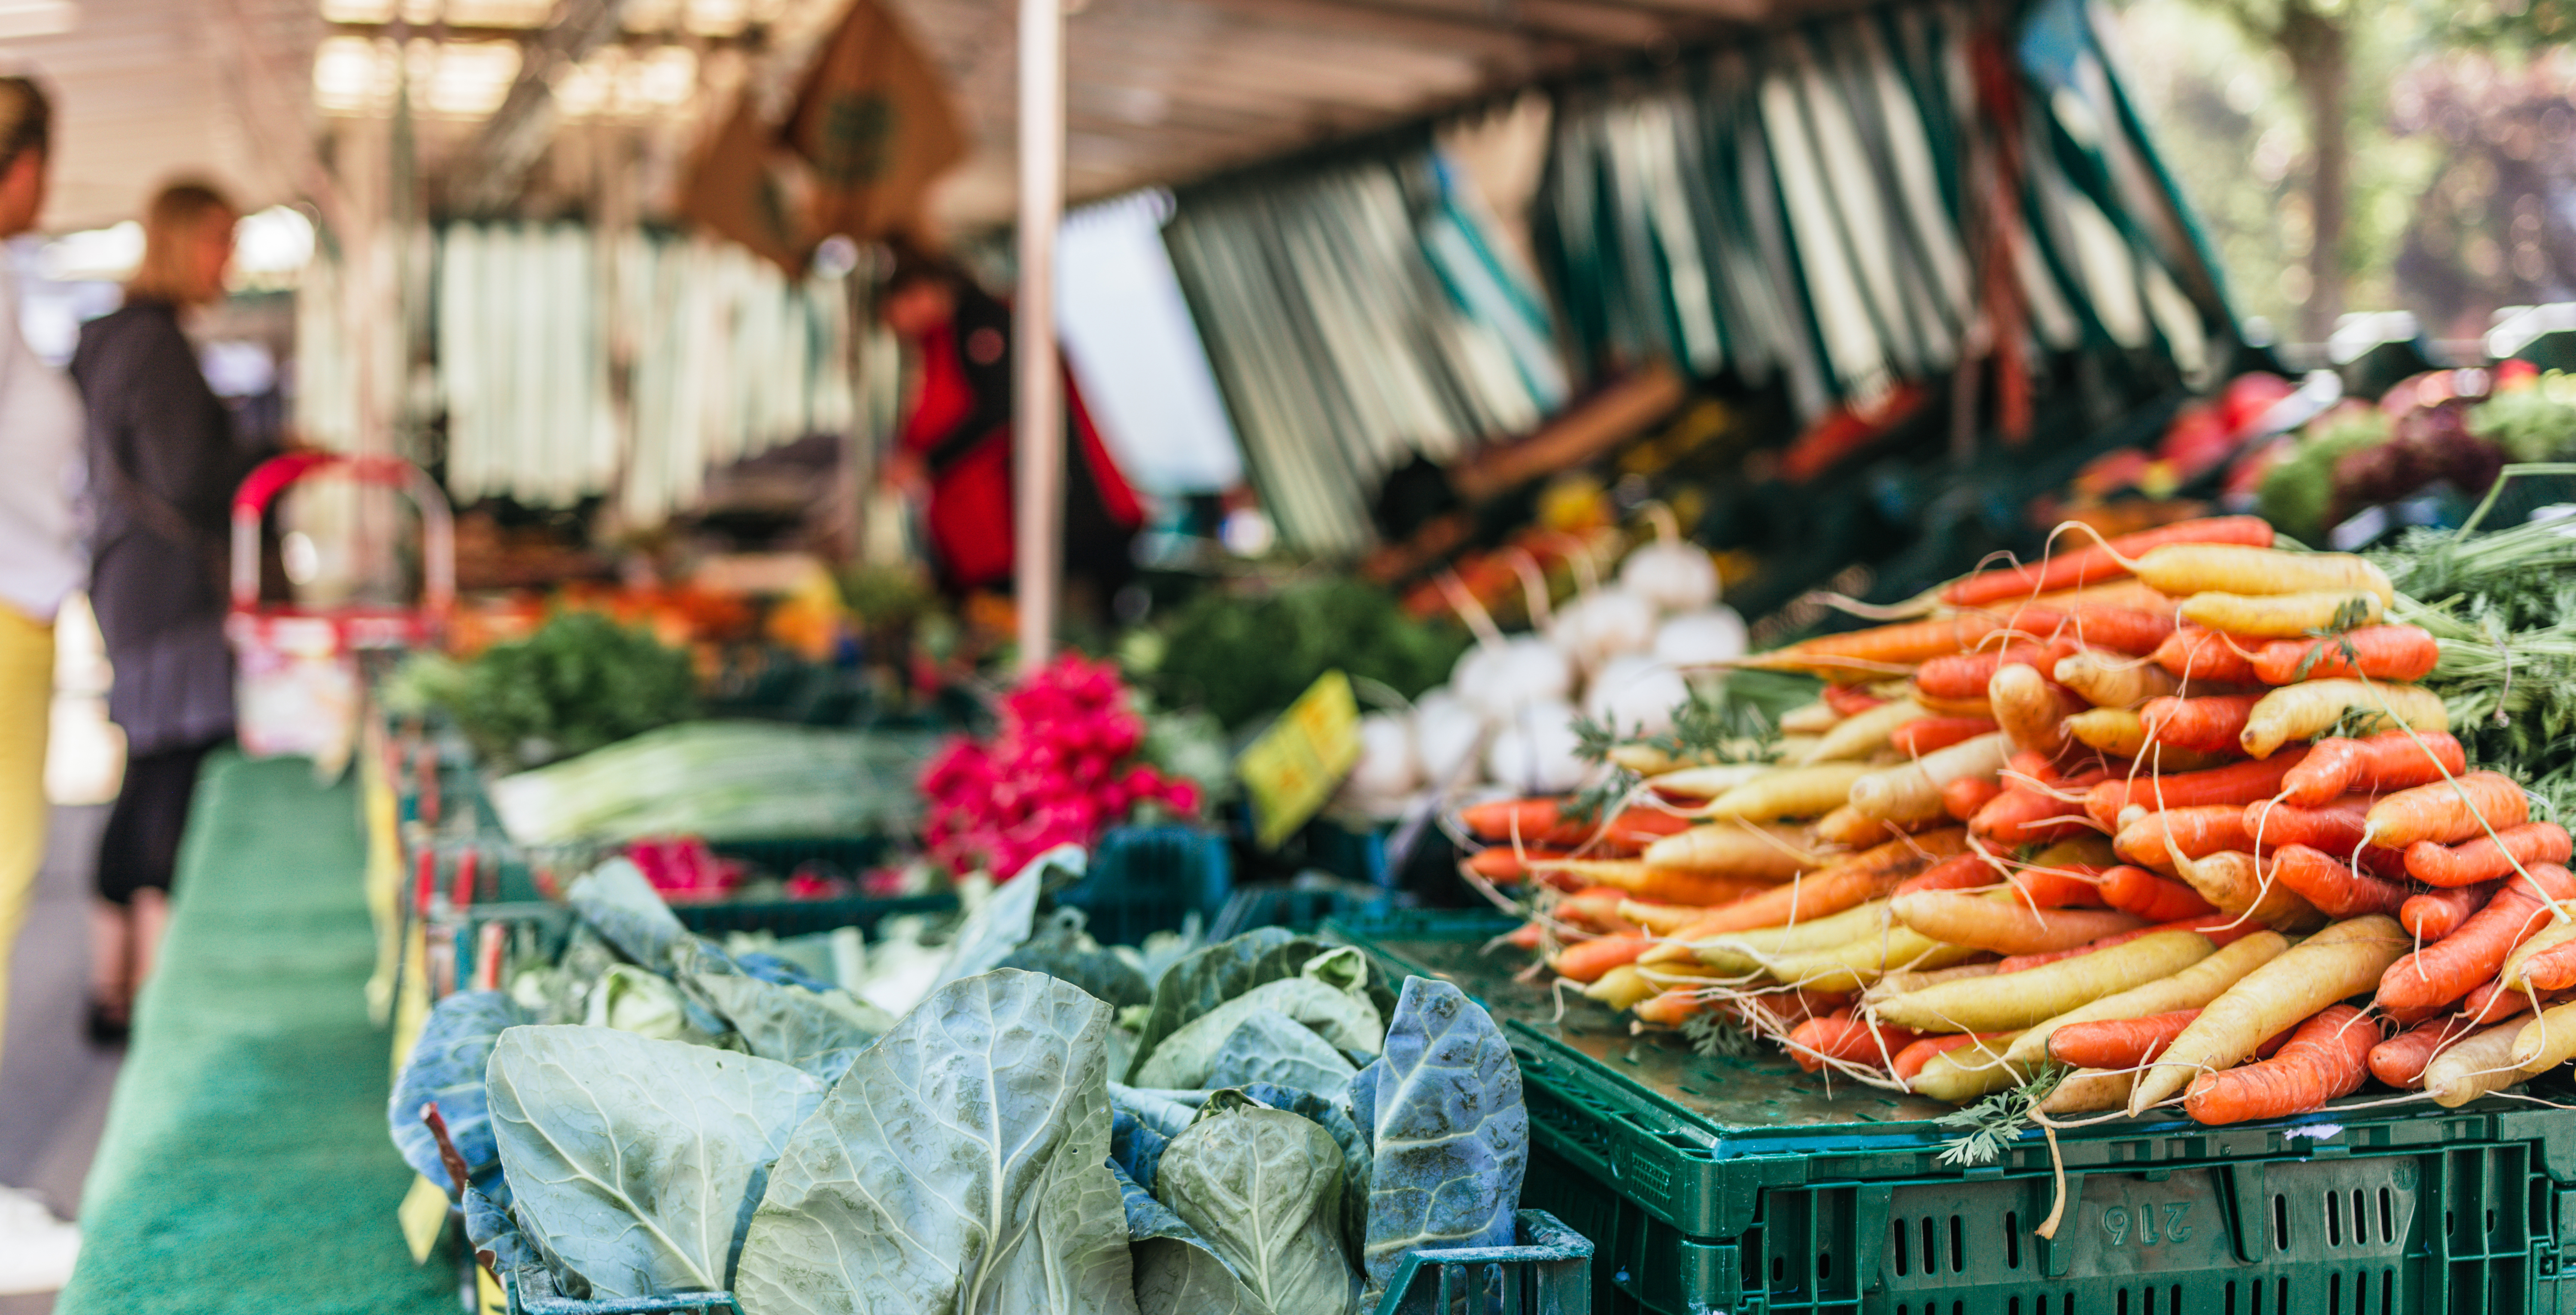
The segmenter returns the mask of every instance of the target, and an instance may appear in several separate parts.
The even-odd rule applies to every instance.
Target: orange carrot
[[[2071,610],[2067,630],[2086,647],[2137,657],[2149,656],[2175,631],[2177,623],[2170,612],[2154,612],[2141,609],[2097,604],[2077,606]]]
[[[1820,637],[1744,659],[1742,665],[1764,669],[1808,670],[1836,680],[1866,680],[1879,673],[1916,666],[1933,658],[1969,651],[2001,630],[2045,635],[2063,619],[2062,614],[2028,609],[2011,618],[1992,612],[1968,612]]]
[[[2470,886],[2444,888],[2409,896],[2397,913],[2401,924],[2413,937],[2426,942],[2439,940],[2455,931],[2491,899],[2499,881]]]
[[[1876,1067],[1888,1065],[1894,1057],[1916,1043],[1920,1035],[1910,1030],[1848,1017],[1812,1018],[1789,1032],[1790,1058],[1808,1073],[1819,1071],[1829,1061]]]
[[[1970,852],[1947,858],[1897,885],[1890,894],[1905,894],[1928,890],[1968,889],[1997,884],[2002,874],[1981,854]]]
[[[2403,790],[2380,799],[2367,813],[2367,831],[2374,844],[2402,849],[2424,841],[2447,844],[2470,840],[2519,826],[2528,820],[2527,799],[2519,784],[2500,773],[2478,770],[2449,781]]]
[[[1560,801],[1548,797],[1501,801],[1469,806],[1460,811],[1460,821],[1467,831],[1481,838],[1507,841],[1516,837],[1525,845],[1535,843],[1537,838],[1557,825],[1561,815]]]
[[[2428,1008],[2457,1000],[2497,974],[2509,953],[2552,918],[2551,912],[2530,881],[2518,876],[2505,882],[2488,904],[2448,936],[2398,960],[2384,974],[2376,997],[2389,1010]],[[2539,864],[2530,870],[2539,890],[2558,900],[2576,898],[2576,882],[2563,867]]]
[[[2007,846],[2051,842],[2090,832],[2081,805],[2026,788],[2014,787],[2005,789],[1983,807],[1969,820],[1969,832]]]
[[[1540,923],[1533,921],[1518,927],[1505,938],[1510,945],[1523,950],[1537,950],[1542,943],[1544,928]]]
[[[2009,1035],[2009,1033],[1958,1033],[1924,1037],[1893,1053],[1892,1074],[1900,1083],[1910,1083],[1932,1059],[1951,1050]]]
[[[2244,805],[2276,794],[2285,773],[2305,758],[2305,745],[2281,750],[2267,759],[2246,761],[2204,771],[2155,775],[2142,763],[2139,775],[2129,779],[2114,778],[2090,788],[2085,809],[2106,831],[2115,828],[2120,811],[2133,803],[2150,809],[2218,805]]]
[[[2237,694],[2196,697],[2165,697],[2149,700],[2140,712],[2150,742],[2210,753],[2236,749],[2259,695]]]
[[[1994,731],[1997,723],[1986,717],[1923,717],[1904,723],[1889,734],[1889,745],[1905,757],[1916,757]]]
[[[2404,885],[2354,872],[2330,855],[2304,845],[2289,845],[2276,851],[2270,870],[2274,879],[2331,917],[2343,918],[2372,913],[2397,914],[2403,909],[2410,893]]]
[[[2531,955],[2522,965],[2521,974],[2535,990],[2547,992],[2564,990],[2576,984],[2576,941],[2543,949]]]
[[[1994,673],[2006,664],[2032,665],[2043,673],[2053,671],[2058,661],[2076,652],[2076,641],[2068,639],[2035,645],[2023,644],[1954,654],[1926,661],[1914,674],[1914,686],[1923,693],[1937,699],[1958,700],[1983,698]]]
[[[1997,780],[1985,777],[1960,777],[1942,787],[1941,795],[1945,813],[1962,823],[1971,820],[1980,809],[2002,793],[2003,787]],[[1991,720],[1985,723],[1991,728]]]
[[[2381,625],[2357,628],[2339,636],[2316,639],[2273,640],[2255,652],[2253,663],[2257,676],[2268,685],[2284,685],[2300,680],[2358,676],[2405,683],[2420,680],[2434,668],[2440,656],[2438,646],[2429,632],[2413,625]],[[2346,657],[2347,645],[2357,662]]]
[[[2445,732],[2406,732],[2398,729],[2358,739],[2338,737],[2317,741],[2304,761],[2282,778],[2285,801],[2298,806],[2321,806],[2348,792],[2376,794],[2434,783],[2466,771],[2463,749],[2454,737]]]
[[[2122,563],[2156,547],[2181,543],[2227,543],[2269,547],[2274,531],[2258,516],[2231,516],[2191,520],[2095,542],[2087,541],[2080,547],[2061,534],[2066,551],[2053,551],[2040,562],[1977,573],[1953,583],[1942,592],[1943,601],[1964,607],[2071,588],[2132,573]]]
[[[1707,1002],[1691,987],[1679,987],[1666,990],[1631,1007],[1631,1013],[1638,1021],[1663,1026],[1679,1026],[1691,1016],[1705,1009]]]
[[[2133,1069],[2150,1061],[2163,1052],[2201,1011],[2194,1008],[2123,1019],[2103,1019],[2062,1025],[2049,1033],[2047,1047],[2051,1059],[2080,1068]]]
[[[2315,807],[2294,806],[2267,799],[2247,805],[2243,811],[2243,825],[2249,836],[2259,841],[2258,858],[2287,845],[2303,845],[2337,855],[2348,855],[2363,841],[2367,810],[2375,800],[2365,795],[2353,795]]]
[[[1546,862],[1564,859],[1572,856],[1561,851],[1532,849],[1517,852],[1507,843],[1478,851],[1466,860],[1470,871],[1493,882],[1508,884],[1522,880],[1530,875],[1529,862]]]
[[[2500,981],[2489,981],[2473,990],[2459,1002],[2458,1016],[2466,1026],[2484,1026],[2514,1015],[2531,1004],[2530,993],[2506,985]],[[2551,1002],[2552,997],[2543,996],[2544,1003]]]
[[[2042,909],[2087,907],[2098,908],[2107,906],[2096,884],[2101,869],[2089,865],[2074,864],[2052,868],[2026,868],[2013,873],[2010,880],[2026,904]]]
[[[2301,1026],[2276,1057],[2236,1068],[2206,1073],[2193,1080],[2185,1096],[2184,1109],[2197,1122],[2216,1125],[2309,1112],[2358,1089],[2368,1074],[2368,1056],[2381,1037],[2377,1024],[2349,1004],[2330,1005]]]
[[[2168,808],[2146,814],[2120,829],[2113,842],[2115,851],[2127,861],[2162,872],[2174,868],[2176,861],[2172,850],[2178,849],[2184,859],[2198,859],[2226,850],[2249,850],[2253,840],[2244,825],[2243,809],[2223,804]]]
[[[2497,837],[2482,836],[2452,847],[2429,841],[2418,842],[2405,848],[2405,871],[2417,879],[2436,886],[2455,887],[2487,881],[2537,863],[2567,864],[2571,856],[2571,838],[2566,829],[2555,822],[2540,822],[2499,829]]]
[[[1655,943],[1652,937],[1632,933],[1608,935],[1566,946],[1550,963],[1550,967],[1561,977],[1580,982],[1594,982],[1610,970],[1633,962]]]
[[[1896,885],[1943,858],[1961,853],[1966,839],[1964,831],[1954,829],[1901,838],[1852,856],[1836,864],[1711,911],[1708,916],[1675,934],[1673,940],[1684,943],[1734,932],[1807,921],[1843,911],[1892,892]],[[1686,944],[1678,957],[1690,958]]]
[[[1580,820],[1566,816],[1563,801],[1552,798],[1528,798],[1468,806],[1460,811],[1460,823],[1477,838],[1509,845],[1515,839],[1524,847],[1570,849],[1591,845],[1597,853],[1603,843],[1619,848],[1640,848],[1651,840],[1689,828],[1692,820],[1656,809],[1630,808],[1606,820]]]
[[[2171,674],[2192,683],[2218,682],[2236,684],[2258,684],[2259,678],[2247,653],[2269,641],[2258,639],[2243,639],[2185,624],[2159,644],[2151,658]]]
[[[2368,1059],[2372,1075],[2384,1084],[2401,1089],[2416,1089],[2422,1085],[2424,1069],[2439,1055],[2485,1026],[2517,1015],[2529,1006],[2529,997],[2522,992],[2498,989],[2490,993],[2491,984],[2472,993],[2460,1014],[2446,1019],[2428,1020],[2395,1037],[2374,1046]]]
[[[1882,705],[1886,700],[1854,685],[1836,684],[1826,686],[1820,697],[1836,713],[1847,718]]]
[[[2119,865],[2104,872],[2096,885],[2107,906],[2158,922],[2218,914],[2218,910],[2186,884],[2133,865]]]
[[[2143,925],[2132,915],[2089,908],[2032,909],[2016,898],[1992,898],[1973,892],[1937,891],[1909,895],[1890,901],[1895,919],[1930,940],[2003,954],[2037,954],[2084,945]]]
[[[1602,829],[1601,840],[1609,845],[1631,851],[1641,849],[1654,840],[1680,833],[1694,824],[1691,819],[1655,808],[1628,808],[1612,817]]]

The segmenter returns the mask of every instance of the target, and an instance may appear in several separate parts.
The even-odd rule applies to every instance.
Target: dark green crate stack
[[[1594,1309],[1604,1315],[2310,1315],[2475,1315],[2576,1309],[2575,1200],[2576,1116],[2531,1102],[2492,1098],[2455,1111],[2422,1104],[2369,1108],[2371,1095],[2301,1119],[2209,1129],[2179,1118],[2120,1119],[2059,1133],[2066,1203],[2053,1239],[2035,1236],[2057,1198],[2049,1145],[2036,1134],[2015,1143],[2000,1162],[1963,1170],[1938,1163],[1940,1145],[1960,1130],[1932,1123],[1948,1106],[1806,1074],[1772,1053],[1746,1059],[1696,1056],[1674,1038],[1637,1037],[1600,1005],[1513,979],[1526,954],[1484,947],[1512,924],[1490,916],[1413,914],[1329,923],[1327,932],[1368,949],[1388,971],[1448,978],[1487,1005],[1512,1038],[1530,1108],[1533,1152],[1523,1205],[1548,1211],[1596,1243]]]

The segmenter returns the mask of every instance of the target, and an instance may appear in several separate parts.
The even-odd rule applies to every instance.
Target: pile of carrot
[[[2519,783],[2467,763],[2439,698],[2416,684],[2441,657],[2432,635],[2385,619],[2395,594],[2376,567],[2353,555],[2275,550],[2259,520],[2194,521],[2064,552],[2041,566],[1982,572],[1947,587],[1936,615],[1756,655],[1755,665],[1822,674],[1834,694],[1786,718],[1775,762],[1687,767],[1648,778],[1655,797],[1582,827],[1531,800],[1467,811],[1466,827],[1497,846],[1469,861],[1486,876],[1551,888],[1525,937],[1560,975],[1649,1030],[1717,1010],[1780,1043],[1797,1062],[1960,1103],[2063,1069],[2044,1111],[2181,1109],[2210,1124],[2306,1113],[2375,1081],[2455,1106],[2576,1057],[2576,885],[2567,830],[2532,816]]]

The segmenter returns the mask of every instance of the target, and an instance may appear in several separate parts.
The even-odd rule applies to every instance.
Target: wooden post
[[[1061,534],[1064,487],[1064,421],[1054,317],[1054,258],[1063,202],[1064,113],[1062,0],[1020,0],[1018,91],[1018,283],[1015,311],[1014,447],[1016,467],[1015,584],[1021,672],[1037,671],[1050,657],[1061,585]]]

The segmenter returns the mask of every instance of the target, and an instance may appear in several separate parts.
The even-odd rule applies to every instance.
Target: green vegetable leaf
[[[2072,1070],[2064,1065],[2050,1065],[2028,1080],[2008,1090],[1998,1092],[1973,1105],[1944,1114],[1934,1121],[1940,1125],[1968,1129],[1962,1135],[1945,1140],[1938,1158],[1941,1163],[1962,1167],[1992,1163],[2030,1126],[2034,1114]]]
[[[1049,923],[1004,958],[998,966],[1041,972],[1075,984],[1118,1009],[1150,1003],[1151,989],[1143,972],[1116,954],[1099,946],[1083,930],[1083,915],[1079,909],[1062,908],[1055,911]]]
[[[1157,1183],[1165,1203],[1201,1236],[1270,1315],[1348,1315],[1359,1284],[1341,1242],[1342,1155],[1325,1129],[1295,1114],[1248,1105],[1203,1117],[1172,1142],[1162,1160]]]
[[[1687,1016],[1682,1027],[1683,1036],[1696,1054],[1709,1057],[1746,1058],[1758,1052],[1756,1040],[1751,1031],[1739,1022],[1717,1011],[1703,1011]]]
[[[753,1055],[803,1068],[808,1060],[832,1051],[860,1049],[894,1027],[896,1021],[877,1008],[840,989],[821,992],[777,985],[739,974],[696,973],[688,979],[741,1036]]]
[[[1113,1161],[1111,1168],[1119,1186],[1127,1217],[1139,1315],[1270,1315],[1204,1238]]]
[[[1136,1086],[1190,1089],[1203,1088],[1219,1049],[1238,1026],[1257,1011],[1275,1010],[1308,1027],[1333,1047],[1375,1056],[1383,1046],[1383,1023],[1365,988],[1364,960],[1354,948],[1318,954],[1302,967],[1300,975],[1258,986],[1189,1021],[1153,1048],[1138,1070]],[[1361,976],[1349,973],[1352,966],[1361,966]]]
[[[656,972],[670,971],[673,947],[689,934],[634,863],[624,858],[613,858],[575,880],[566,895],[577,914],[632,961]]]
[[[1107,1164],[1111,1122],[1105,1070],[1110,1008],[1077,987],[1043,975],[1003,968],[942,987],[863,1054],[784,1149],[749,1230],[735,1290],[746,1315],[1010,1315],[1041,1310],[1073,1315],[1122,1314],[1135,1309],[1126,1219],[1115,1177]]]
[[[1311,1092],[1335,1100],[1340,1099],[1357,1070],[1333,1045],[1287,1014],[1267,1008],[1252,1011],[1223,1041],[1202,1081],[1211,1088],[1232,1088],[1259,1081]]]
[[[1155,985],[1151,1007],[1137,1041],[1137,1050],[1125,1080],[1139,1086],[1136,1075],[1161,1042],[1184,1024],[1263,984],[1297,975],[1301,966],[1327,949],[1326,945],[1283,928],[1261,928],[1190,954],[1165,971]]]
[[[820,1082],[781,1063],[695,1045],[652,1040],[613,1030],[574,1026],[529,1026],[506,1030],[494,1049],[486,1078],[494,1129],[515,1209],[539,1240],[600,1297],[628,1297],[725,1288],[768,1166],[823,1095]]]
[[[1368,1099],[1373,1153],[1365,1257],[1371,1292],[1382,1290],[1409,1249],[1438,1247],[1510,1245],[1528,1157],[1528,1121],[1520,1076],[1508,1045],[1487,1012],[1449,983],[1412,976],[1405,981],[1381,1063],[1372,1066],[1374,1091]]]
[[[435,1139],[420,1118],[423,1104],[437,1104],[455,1148],[478,1180],[498,1159],[484,1091],[484,1072],[494,1045],[504,1030],[530,1021],[524,1009],[500,992],[459,992],[440,1000],[432,1009],[395,1082],[387,1111],[392,1138],[408,1165],[435,1184],[447,1184],[448,1176]]]

